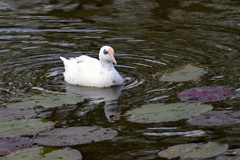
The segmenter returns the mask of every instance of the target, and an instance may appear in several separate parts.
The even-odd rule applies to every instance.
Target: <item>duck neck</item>
[[[105,70],[110,70],[114,68],[113,63],[111,62],[101,62],[102,68]]]

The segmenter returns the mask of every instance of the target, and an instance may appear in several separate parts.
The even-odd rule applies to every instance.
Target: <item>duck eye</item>
[[[105,48],[103,52],[104,54],[108,54],[108,52]]]

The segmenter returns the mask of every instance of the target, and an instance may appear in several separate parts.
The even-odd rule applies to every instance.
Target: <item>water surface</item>
[[[238,89],[239,85],[240,73],[239,61],[240,57],[239,50],[240,42],[239,1],[230,0],[226,1],[221,0],[213,1],[170,0],[166,1],[156,0],[136,0],[131,1],[119,0],[87,1],[67,0],[63,1],[51,0],[38,0],[34,1],[26,0],[15,1],[11,0],[0,0],[0,7],[0,94],[0,102],[1,106],[15,98],[32,93],[59,92],[79,94],[88,99],[80,104],[64,109],[55,109],[43,111],[39,116],[59,123],[61,127],[74,126],[96,126],[109,127],[118,131],[119,135],[111,141],[76,146],[82,153],[85,159],[139,159],[158,159],[155,154],[157,151],[173,145],[192,142],[199,142],[216,141],[220,143],[226,143],[232,148],[239,148],[239,133],[232,131],[226,132],[227,128],[221,127],[215,129],[192,127],[184,121],[155,124],[138,124],[126,121],[123,113],[129,109],[150,103],[175,103],[180,101],[176,95],[183,90],[194,87],[209,86],[221,86]],[[115,49],[117,63],[116,68],[125,79],[125,86],[106,89],[95,89],[69,85],[65,83],[62,75],[64,68],[59,56],[72,57],[83,55],[98,56],[98,50],[103,45],[110,45]],[[160,71],[180,66],[189,63],[202,65],[208,67],[208,72],[197,81],[183,82],[160,82],[151,76]],[[239,110],[239,97],[212,103],[214,110]],[[190,136],[183,136],[187,133],[196,132],[201,134]],[[233,126],[237,130],[239,126]]]

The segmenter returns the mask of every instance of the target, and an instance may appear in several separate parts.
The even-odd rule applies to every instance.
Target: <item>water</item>
[[[15,98],[28,94],[39,92],[71,92],[85,96],[87,100],[80,104],[64,109],[55,109],[43,111],[39,116],[59,123],[61,127],[74,126],[98,126],[109,127],[118,131],[119,135],[111,141],[106,141],[93,144],[80,145],[75,147],[81,151],[85,159],[139,159],[158,159],[155,154],[158,151],[170,146],[182,143],[216,141],[220,143],[226,143],[232,148],[239,147],[239,138],[238,127],[226,133],[227,128],[221,127],[215,129],[192,127],[183,121],[157,124],[138,124],[126,121],[123,113],[131,108],[150,103],[173,103],[180,102],[176,95],[181,91],[192,87],[211,86],[223,86],[238,89],[240,76],[239,57],[240,37],[239,32],[240,24],[239,20],[240,8],[240,1],[228,0],[207,1],[173,0],[164,1],[156,0],[138,0],[134,1],[116,0],[92,1],[80,1],[67,0],[63,1],[51,0],[38,0],[34,1],[24,0],[17,1],[11,0],[0,0],[0,7],[0,94],[0,102],[1,106]],[[74,57],[84,54],[97,57],[99,48],[103,45],[111,45],[115,50],[118,64],[116,68],[125,79],[124,87],[112,88],[106,90],[96,89],[89,89],[65,84],[62,75],[64,68],[59,56]],[[152,75],[160,71],[180,66],[188,63],[199,64],[208,67],[208,72],[200,80],[191,82],[161,82],[152,78]],[[239,110],[239,97],[218,102],[211,103],[215,110]],[[183,136],[190,133],[196,134],[192,136]]]

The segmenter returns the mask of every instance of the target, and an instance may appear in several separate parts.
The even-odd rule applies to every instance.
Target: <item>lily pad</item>
[[[57,128],[47,131],[40,133],[36,139],[35,142],[41,145],[48,146],[70,146],[82,144],[91,143],[106,140],[112,139],[113,138],[118,134],[117,131],[113,130],[109,128],[93,127],[71,127],[69,128]]]
[[[189,119],[188,122],[189,123],[192,125],[201,126],[217,126],[228,125],[239,124],[240,122],[240,111],[235,112],[231,111],[212,111],[207,113],[206,113],[202,115]]]
[[[159,74],[155,75],[155,77],[159,77],[159,80],[162,81],[167,81],[176,82],[187,81],[196,80],[200,78],[203,74],[207,73],[205,69],[201,67],[195,66],[197,65],[188,64],[187,65],[179,67],[180,68],[173,69],[169,71],[166,71],[168,72],[163,74],[157,75]]]
[[[22,120],[16,120],[5,122],[0,123],[0,137],[12,137],[24,135],[34,135],[41,131],[46,130],[52,127],[53,127],[54,124],[51,122],[43,122],[39,119],[26,119]]]
[[[9,121],[16,119],[25,119],[30,118],[36,115],[35,111],[32,109],[27,109],[23,110],[17,109],[7,108],[4,108],[0,109],[0,122]]]
[[[81,154],[78,150],[72,149],[66,149],[56,150],[49,153],[44,153],[44,148],[42,147],[34,147],[32,148],[24,149],[18,152],[14,153],[12,153],[4,157],[1,157],[0,160],[60,160],[58,159],[65,160],[80,160],[82,159],[82,155]]]
[[[193,116],[197,116],[201,114],[211,110],[213,107],[210,105],[201,104],[185,103],[181,103],[165,104],[159,103],[161,104],[151,104],[142,106],[138,108],[135,108],[127,112],[126,111],[127,119],[130,121],[140,123],[156,123],[167,122],[176,121],[189,118]]]
[[[214,87],[208,87],[204,86],[204,87],[193,88],[186,90],[183,91],[178,94],[178,99],[179,97],[182,101],[195,102],[210,102],[223,100],[227,98],[232,97],[236,95],[236,92],[233,91],[233,89],[229,89],[221,87],[222,86]]]
[[[228,145],[226,144],[219,144],[214,142],[210,142],[206,144],[200,143],[183,144],[174,146],[166,149],[166,150],[161,151],[157,154],[159,157],[171,159],[180,157],[182,159],[202,159],[214,157],[224,152],[228,149]]]
[[[215,160],[239,160],[240,158],[240,149],[231,149],[233,150],[229,150],[224,153],[216,158]]]
[[[0,140],[0,155],[4,155],[19,150],[30,147],[33,143],[33,140],[28,138],[18,137],[1,137]]]
[[[66,104],[75,104],[84,100],[84,98],[80,97],[81,96],[71,94],[67,95],[63,94],[41,94],[37,95],[34,95],[26,97],[23,97],[23,99],[21,102],[11,103],[7,104],[6,106],[9,108],[16,108],[20,109],[31,108],[39,107],[40,106],[45,108],[49,108],[58,107],[62,106]]]

